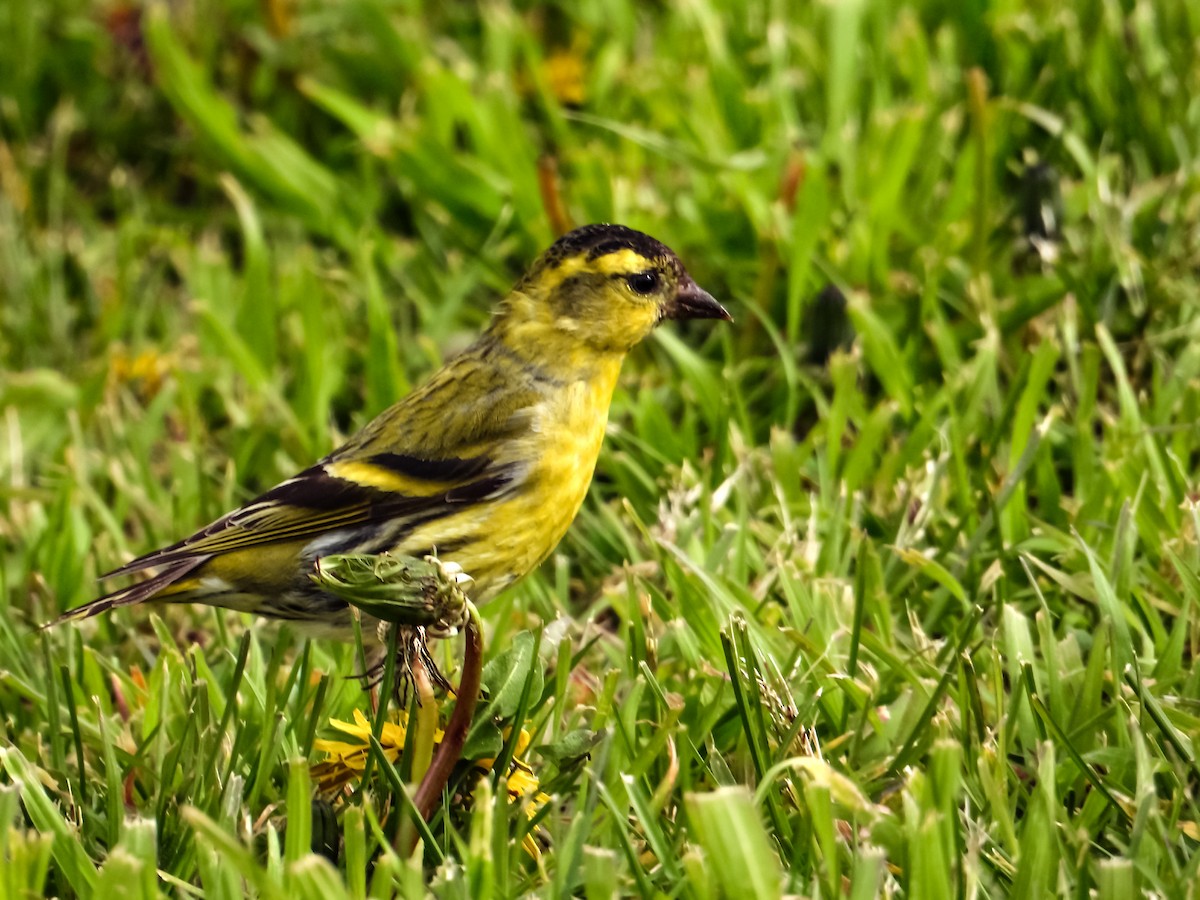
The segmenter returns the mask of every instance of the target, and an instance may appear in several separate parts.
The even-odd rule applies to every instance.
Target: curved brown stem
[[[481,620],[473,604],[468,601],[464,632],[465,646],[462,671],[455,707],[433,759],[413,798],[415,808],[427,823],[431,820],[454,767],[459,762],[474,715],[481,687],[482,659],[483,646]],[[416,831],[404,821],[396,834],[394,848],[405,857],[411,855],[416,843]]]

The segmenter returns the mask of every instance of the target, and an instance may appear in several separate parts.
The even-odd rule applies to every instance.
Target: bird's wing
[[[140,557],[103,576],[108,577],[278,542],[303,540],[341,529],[394,520],[416,524],[457,512],[519,486],[529,469],[529,460],[520,458],[523,441],[535,428],[533,411],[541,396],[492,366],[480,365],[479,356],[469,351],[436,374],[430,382],[389,409],[325,459],[180,542]]]
[[[486,455],[429,459],[388,451],[353,460],[340,459],[335,455],[280,484],[244,506],[224,516],[184,540],[141,557],[106,574],[105,578],[192,559],[274,543],[314,537],[331,531],[390,520],[426,520],[483,501],[508,487],[523,468],[514,464],[498,464]]]

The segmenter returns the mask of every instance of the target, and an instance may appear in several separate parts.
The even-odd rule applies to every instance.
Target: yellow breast
[[[528,464],[527,473],[514,490],[493,502],[480,503],[458,515],[440,519],[420,527],[407,536],[398,551],[411,554],[442,546],[449,548],[444,558],[458,563],[475,581],[471,599],[482,603],[529,572],[548,557],[565,534],[583,502],[592,479],[607,424],[608,412],[620,367],[619,357],[587,379],[556,387],[533,409],[528,432],[506,449],[505,456]]]
[[[543,420],[541,445],[544,449],[532,475],[530,488],[521,504],[528,514],[542,518],[544,531],[541,540],[532,540],[530,549],[536,552],[531,568],[544,560],[559,542],[580,508],[591,482],[606,428],[611,389],[602,392],[593,384],[579,382],[567,389],[558,403],[559,408],[546,411]]]

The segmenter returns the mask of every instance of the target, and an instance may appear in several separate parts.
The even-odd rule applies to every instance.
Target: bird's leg
[[[410,675],[414,688],[414,708],[410,708],[409,727],[415,730],[413,735],[410,777],[414,782],[422,779],[429,768],[433,753],[435,735],[440,717],[440,710],[431,674],[437,671],[427,666],[419,645],[423,643],[418,637],[413,639],[415,653],[410,662]]]
[[[441,672],[431,654],[425,627],[417,627],[417,633],[412,642],[413,656],[413,671],[419,665],[423,670],[431,683],[431,690],[435,688],[443,692],[451,691],[453,687]],[[418,694],[418,699],[422,695]]]
[[[381,623],[379,631],[381,650],[366,671],[355,677],[361,680],[365,687],[376,687],[381,683],[385,672],[387,648],[390,644],[390,631],[394,628],[399,630],[396,649],[395,699],[402,706],[406,706],[408,701],[408,690],[418,679],[418,670],[424,674],[420,676],[428,679],[432,688],[445,692],[453,687],[441,672],[433,658],[429,645],[429,636],[425,627]],[[417,693],[418,704],[422,704],[423,692],[418,688]]]

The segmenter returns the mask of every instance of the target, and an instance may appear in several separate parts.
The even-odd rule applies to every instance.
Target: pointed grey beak
[[[707,292],[700,288],[690,277],[685,275],[678,287],[676,295],[664,308],[664,318],[677,320],[692,319],[719,319],[732,322],[733,318],[724,307]]]

